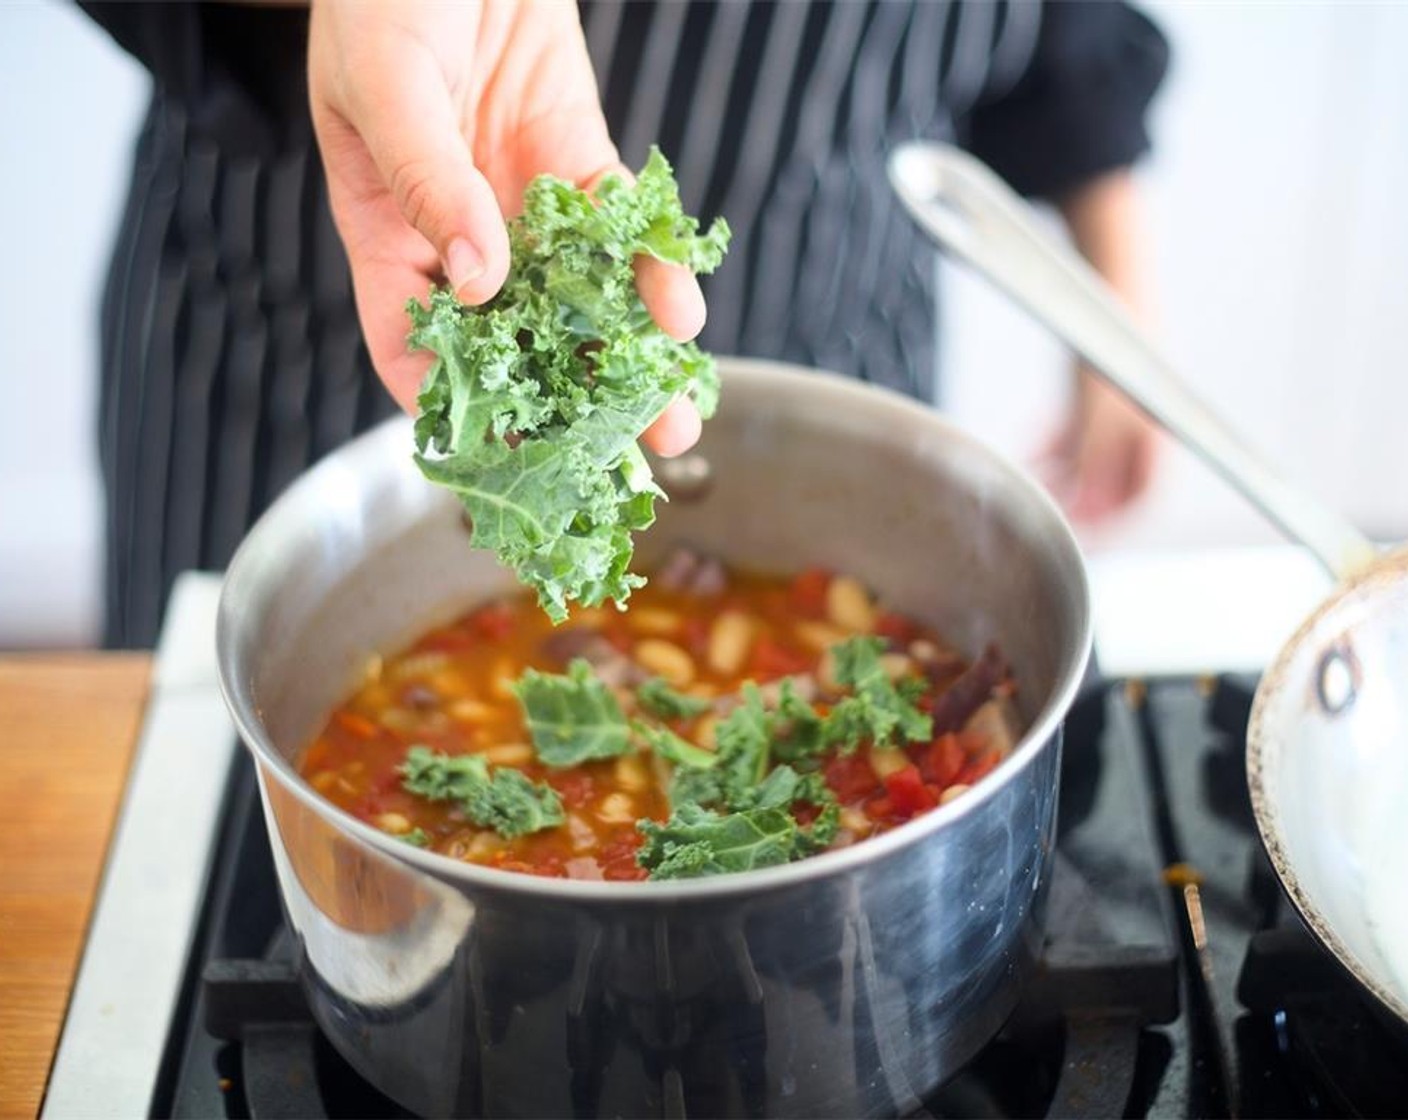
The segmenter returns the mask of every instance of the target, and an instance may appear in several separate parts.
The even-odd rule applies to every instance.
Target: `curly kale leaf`
[[[642,721],[633,721],[633,729],[650,750],[664,760],[687,770],[710,770],[718,764],[718,756],[714,753],[697,746],[668,728],[647,724]]]
[[[661,677],[652,677],[640,684],[636,691],[638,701],[647,712],[661,719],[692,719],[712,708],[712,701],[687,695],[674,689]]]
[[[428,478],[455,491],[470,514],[473,546],[491,549],[535,591],[552,620],[562,621],[571,600],[594,606],[610,598],[621,604],[644,580],[629,572],[633,533],[653,523],[655,498],[663,496],[636,441],[640,433],[678,394],[690,395],[705,418],[713,413],[719,392],[714,361],[692,344],[674,341],[654,324],[636,293],[632,260],[643,253],[705,273],[719,267],[728,241],[728,226],[719,218],[705,234],[683,210],[671,169],[659,151],[653,151],[634,186],[609,176],[592,196],[564,181],[541,175],[526,190],[523,213],[508,224],[512,266],[502,291],[481,307],[465,307],[447,290],[433,290],[426,305],[411,299],[409,345],[436,355],[421,390],[416,425],[417,462]]]
[[[664,824],[644,819],[637,826],[646,839],[637,854],[638,863],[650,871],[652,879],[681,878],[748,870],[785,863],[804,854],[799,848],[799,830],[796,822],[784,808],[760,808],[743,812],[720,814],[691,803],[679,807]]]
[[[839,808],[832,799],[823,805],[821,799],[830,797],[816,776],[800,777],[788,767],[780,767],[758,788],[754,804],[722,814],[693,803],[681,804],[663,824],[645,819],[636,824],[645,839],[637,854],[638,864],[649,871],[651,879],[673,879],[749,870],[791,862],[825,849],[834,839],[839,826]],[[792,807],[803,800],[822,807],[810,825],[802,826],[793,814]]]
[[[565,676],[528,669],[512,687],[521,705],[538,758],[546,765],[557,768],[570,767],[589,760],[614,757],[625,753],[630,744],[631,728],[616,699],[606,685],[594,677],[589,663],[583,657],[571,661]]]
[[[911,743],[926,740],[932,735],[932,719],[915,705],[915,701],[923,691],[922,685],[909,681],[891,682],[880,660],[884,642],[878,638],[856,637],[834,646],[832,650],[837,682],[853,692],[836,704],[822,723],[821,738],[827,744],[838,744],[844,753],[854,751],[862,741],[869,741],[876,747],[887,746],[897,737]]]
[[[425,746],[412,746],[401,767],[402,785],[407,791],[434,801],[453,801],[475,824],[492,829],[508,839],[564,824],[565,816],[558,794],[548,786],[533,782],[519,771],[505,767],[490,769],[485,759],[477,755],[454,756],[433,752]]]

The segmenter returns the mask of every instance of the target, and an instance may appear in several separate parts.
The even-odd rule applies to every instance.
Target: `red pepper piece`
[[[974,784],[993,770],[1001,760],[996,751],[990,751],[985,754],[973,759],[966,764],[957,776],[954,784]]]
[[[875,633],[897,646],[905,647],[915,637],[915,627],[909,620],[900,615],[886,611],[881,611],[875,621]]]
[[[797,574],[792,581],[789,591],[789,596],[792,606],[800,613],[806,616],[815,618],[822,617],[825,613],[827,591],[832,577],[827,571],[817,568],[808,568]]]
[[[551,774],[548,779],[549,784],[558,792],[564,805],[569,808],[580,808],[592,799],[595,793],[594,780],[590,774],[569,771]]]
[[[879,788],[879,780],[867,758],[858,753],[851,755],[838,755],[825,764],[824,781],[842,803],[852,803],[868,796]]]
[[[432,632],[417,644],[414,652],[433,652],[456,653],[474,648],[481,640],[476,631],[471,629],[472,621],[467,619],[461,623]]]
[[[952,784],[968,761],[968,757],[963,749],[958,736],[952,733],[939,736],[929,747],[921,765],[924,777],[930,782],[942,787]]]
[[[709,639],[710,619],[699,617],[691,614],[685,618],[683,630],[683,639],[688,652],[697,659],[705,658]]]
[[[939,798],[925,784],[918,768],[912,764],[887,776],[884,780],[885,789],[896,813],[904,820],[936,807]]]
[[[479,637],[487,641],[496,642],[505,640],[514,630],[514,616],[512,608],[502,603],[493,603],[480,608],[470,616],[470,624]]]
[[[798,652],[766,635],[762,635],[755,641],[750,658],[749,669],[755,680],[764,681],[809,671],[812,667],[812,659],[808,656]]]
[[[890,824],[899,823],[894,818],[894,807],[892,801],[887,797],[881,796],[869,799],[863,807],[863,811],[867,817],[880,824]]]

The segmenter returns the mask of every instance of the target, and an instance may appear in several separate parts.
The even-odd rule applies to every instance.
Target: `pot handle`
[[[1375,545],[1341,516],[1279,476],[1189,390],[1164,357],[1150,344],[1092,267],[1037,226],[1028,207],[984,163],[952,146],[929,142],[904,143],[889,157],[889,181],[913,218],[943,248],[992,282],[1088,361],[1107,380],[1208,463],[1285,532],[1306,546],[1335,577],[1345,579],[1371,565],[1379,553]]]

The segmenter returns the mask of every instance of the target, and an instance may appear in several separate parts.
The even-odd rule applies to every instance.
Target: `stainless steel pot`
[[[547,880],[468,865],[406,846],[327,804],[296,775],[292,761],[374,651],[393,652],[426,628],[512,585],[490,556],[468,550],[457,503],[424,483],[411,463],[409,422],[397,419],[332,455],[293,486],[251,532],[228,570],[218,617],[218,656],[224,695],[256,763],[287,916],[298,942],[305,988],[318,1023],[366,1079],[411,1109],[428,1115],[700,1115],[857,1116],[904,1112],[970,1058],[1002,1024],[1038,951],[1055,820],[1062,720],[1087,662],[1091,626],[1080,554],[1058,510],[1029,478],[921,405],[817,371],[725,361],[723,404],[699,446],[713,467],[706,495],[666,506],[657,525],[639,538],[643,562],[682,540],[744,566],[785,571],[816,564],[859,575],[896,608],[932,622],[968,652],[995,638],[1012,660],[1029,729],[1012,757],[968,796],[875,840],[788,866],[701,881],[625,884]]]
[[[898,148],[890,163],[891,181],[911,213],[936,241],[1007,292],[1227,479],[1288,534],[1302,543],[1341,584],[1281,650],[1259,684],[1248,728],[1247,771],[1253,811],[1270,861],[1303,920],[1351,975],[1400,1023],[1408,1024],[1408,850],[1403,840],[1402,811],[1408,792],[1408,549],[1382,552],[1333,510],[1286,482],[1192,394],[1086,264],[1040,229],[1025,206],[994,174],[971,157],[946,145],[914,144]]]

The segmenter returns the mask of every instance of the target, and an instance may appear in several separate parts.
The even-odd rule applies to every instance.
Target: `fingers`
[[[405,224],[394,201],[385,194],[376,202],[356,207],[341,215],[348,252],[359,318],[373,366],[400,407],[414,414],[418,391],[432,360],[430,353],[408,351],[406,339],[410,324],[404,308],[408,297],[423,298],[441,267],[436,253],[415,230]]]
[[[1063,428],[1038,457],[1036,467],[1048,488],[1075,522],[1091,527],[1130,510],[1149,490],[1155,477],[1162,441],[1158,428],[1114,392],[1085,394]]]
[[[509,267],[508,239],[501,210],[491,185],[474,163],[444,79],[438,67],[395,39],[383,51],[371,52],[371,67],[393,68],[396,80],[377,81],[369,77],[348,96],[347,121],[356,130],[405,221],[435,248],[447,278],[462,301],[478,304],[493,296],[502,285]]]
[[[707,311],[702,291],[696,278],[687,268],[642,255],[634,263],[637,289],[644,304],[659,327],[677,341],[687,341],[696,337],[705,325]]]
[[[682,265],[673,264],[642,254],[634,262],[637,289],[642,301],[659,327],[677,341],[688,341],[698,336],[706,322],[707,310],[702,291],[694,274]],[[593,192],[606,175],[615,174],[629,184],[635,181],[634,173],[614,159],[605,168],[588,176],[583,185]]]
[[[642,437],[647,446],[660,455],[671,457],[684,453],[696,444],[702,431],[702,419],[692,400],[682,397],[673,402],[646,430]]]

